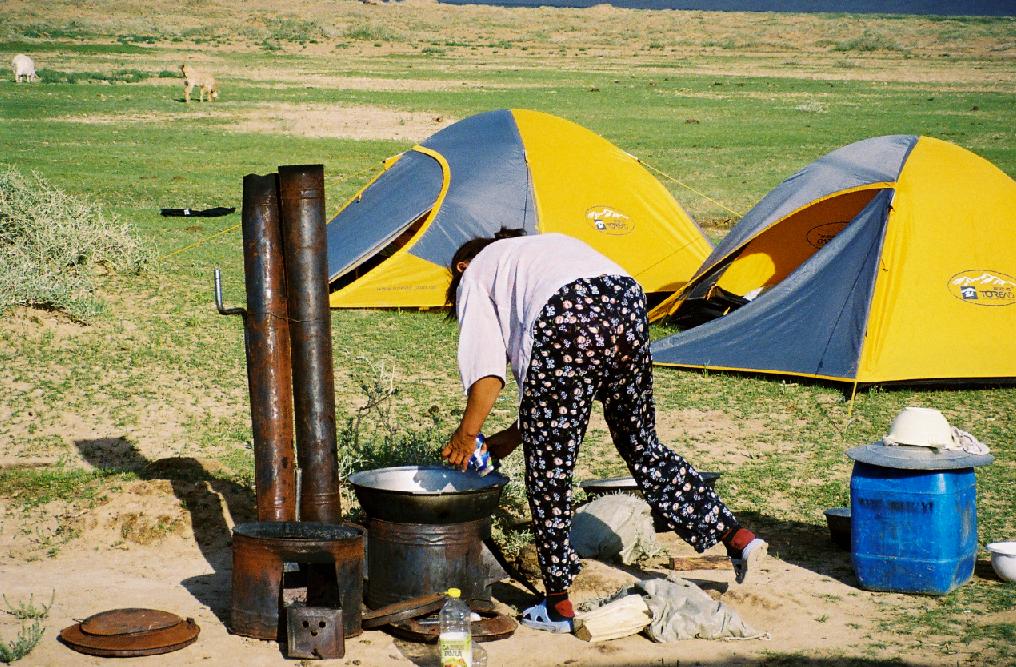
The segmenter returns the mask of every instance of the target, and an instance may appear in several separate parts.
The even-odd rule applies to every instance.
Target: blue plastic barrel
[[[885,467],[856,462],[851,477],[851,550],[856,575],[862,588],[870,590],[943,595],[969,580],[973,572],[977,549],[977,534],[975,476],[973,468],[945,470],[911,470]]]

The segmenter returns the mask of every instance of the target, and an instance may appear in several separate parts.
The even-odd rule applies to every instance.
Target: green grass
[[[104,471],[88,471],[76,469],[51,468],[27,469],[11,468],[0,470],[0,488],[4,488],[3,497],[13,499],[24,509],[31,509],[57,500],[90,503],[102,501],[107,493],[116,486],[116,482],[122,482],[131,477],[125,473]]]
[[[344,35],[347,39],[363,41],[380,42],[392,42],[400,39],[400,35],[381,23],[367,23],[351,27],[345,31]]]
[[[660,179],[694,217],[720,237],[737,217],[692,189],[742,213],[789,175],[830,150],[871,135],[912,133],[954,140],[1016,175],[1015,96],[1010,86],[958,81],[947,83],[843,80],[876,65],[865,58],[902,60],[912,45],[894,31],[840,16],[841,32],[809,37],[829,59],[823,70],[808,72],[809,55],[780,54],[781,76],[749,75],[756,58],[744,54],[769,38],[713,32],[698,38],[710,51],[675,59],[662,47],[678,40],[658,31],[637,63],[579,54],[582,42],[552,43],[561,35],[583,35],[583,23],[562,23],[509,37],[493,28],[464,36],[356,15],[328,21],[297,16],[262,21],[240,49],[217,49],[228,33],[221,22],[170,31],[49,21],[5,34],[0,51],[61,55],[42,60],[44,85],[14,85],[8,73],[0,83],[0,155],[24,173],[35,170],[66,193],[94,199],[133,225],[158,255],[148,272],[134,277],[100,276],[95,284],[108,305],[88,326],[62,332],[51,313],[20,313],[20,327],[0,321],[0,364],[5,374],[0,435],[8,456],[53,457],[68,463],[46,468],[0,469],[0,498],[26,516],[55,501],[97,502],[124,482],[145,477],[134,464],[88,472],[77,468],[81,437],[68,436],[68,415],[110,438],[154,439],[180,456],[217,460],[241,487],[253,485],[241,322],[217,315],[210,301],[212,267],[222,267],[227,304],[244,304],[240,231],[234,230],[178,255],[171,252],[239,224],[239,214],[213,219],[161,218],[160,207],[241,206],[241,177],[291,163],[324,163],[329,214],[368,179],[383,159],[408,148],[410,143],[230,131],[239,113],[253,113],[263,104],[366,105],[459,118],[496,108],[530,108],[551,112],[587,126],[669,176]],[[1016,535],[1016,422],[1016,388],[878,388],[859,393],[852,406],[840,386],[783,379],[659,369],[655,377],[660,415],[700,415],[727,425],[717,434],[674,433],[668,442],[702,469],[723,471],[718,488],[734,509],[777,537],[780,556],[820,572],[849,568],[849,559],[828,548],[822,509],[847,503],[851,467],[845,449],[880,438],[898,409],[915,404],[940,408],[952,422],[990,444],[999,462],[978,472],[979,542]],[[455,328],[440,313],[390,310],[332,312],[339,430],[345,469],[432,457],[463,408],[455,365]],[[1012,623],[965,624],[971,617],[1015,608],[1011,587],[979,577],[949,596],[886,611],[886,631],[898,632],[898,646],[912,646],[930,632],[944,632],[956,646],[976,645],[983,663],[1012,659]],[[178,87],[143,80],[177,75],[169,68],[199,42],[225,89],[216,105],[183,105]],[[444,86],[373,90],[249,78],[246,72],[290,67],[325,76],[444,82]],[[583,446],[577,478],[626,474],[604,431],[593,429]],[[936,22],[953,45],[975,37],[1005,43],[1005,21]],[[488,430],[496,430],[514,419],[513,387],[497,402]],[[386,386],[392,389],[381,414],[364,415],[357,409]],[[969,62],[1011,82],[1013,65],[1001,60]],[[147,422],[164,408],[175,418],[165,437]],[[807,664],[802,655],[770,654],[768,664]],[[876,654],[835,664],[901,664]],[[318,52],[301,46],[331,37],[340,41]],[[110,86],[117,71],[147,73]],[[737,463],[716,452],[718,442],[739,453]],[[369,56],[379,42],[393,52]],[[654,325],[654,339],[672,330]],[[947,647],[924,648],[941,658]],[[427,37],[403,45],[406,34]]]
[[[857,51],[862,52],[885,51],[904,51],[905,49],[893,38],[881,32],[873,30],[866,30],[856,37],[836,43],[833,47],[833,51]]]

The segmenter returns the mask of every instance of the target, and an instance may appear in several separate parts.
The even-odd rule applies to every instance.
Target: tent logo
[[[807,232],[806,239],[809,244],[816,249],[820,249],[844,229],[849,223],[844,221],[842,222],[835,222],[818,225],[812,228]]]
[[[606,206],[597,206],[591,208],[586,211],[585,216],[593,225],[596,230],[609,235],[626,235],[634,230],[634,224],[627,215]]]
[[[1008,275],[999,272],[984,270],[969,270],[958,273],[949,279],[948,286],[951,293],[962,301],[983,306],[1008,306],[1016,303],[1016,279]]]

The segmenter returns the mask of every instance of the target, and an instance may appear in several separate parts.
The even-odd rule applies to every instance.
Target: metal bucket
[[[363,563],[364,549],[363,528],[352,524],[339,525],[309,522],[266,522],[238,524],[233,529],[233,556],[231,632],[260,639],[286,641],[286,623],[281,617],[283,568],[285,562],[309,564],[308,605],[342,609],[344,637],[360,635],[363,592]]]
[[[468,600],[490,600],[490,593],[487,580],[487,571],[483,563],[483,539],[490,534],[490,518],[483,518],[472,521],[444,524],[397,523],[371,518],[367,523],[367,605],[373,609],[424,595],[443,592],[452,586],[462,590],[462,598]]]

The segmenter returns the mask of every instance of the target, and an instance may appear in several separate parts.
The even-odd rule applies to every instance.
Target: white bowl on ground
[[[1009,542],[997,542],[986,545],[986,549],[991,553],[991,564],[997,575],[1004,581],[1016,581],[1016,542],[1011,541]]]

